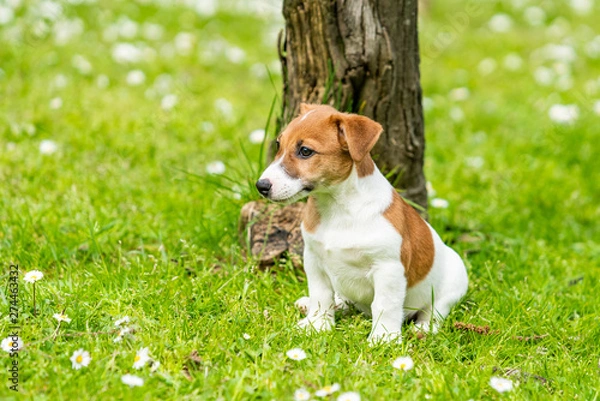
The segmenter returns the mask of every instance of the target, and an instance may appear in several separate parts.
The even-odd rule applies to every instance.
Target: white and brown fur
[[[302,104],[300,115],[290,123],[278,138],[279,147],[273,163],[265,170],[257,184],[262,194],[273,201],[290,202],[309,195],[302,226],[303,237],[305,242],[304,265],[308,281],[309,297],[303,297],[295,303],[308,314],[299,323],[300,327],[327,331],[335,325],[334,311],[346,302],[373,317],[370,342],[401,340],[402,322],[409,317],[414,318],[416,327],[425,331],[437,331],[440,322],[467,291],[468,280],[464,263],[455,251],[444,244],[436,232],[401,198],[375,165],[369,153],[379,138],[383,127],[364,116],[342,113],[329,106]]]

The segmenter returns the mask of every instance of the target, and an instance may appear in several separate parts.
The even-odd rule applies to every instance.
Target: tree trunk
[[[284,0],[283,11],[286,23],[284,42],[279,44],[284,83],[282,127],[298,114],[300,102],[331,104],[340,110],[366,115],[380,123],[385,130],[372,153],[379,167],[406,198],[426,209],[427,199],[423,170],[424,140],[419,64],[417,20],[417,0]]]
[[[283,109],[279,125],[280,129],[298,114],[301,102],[330,104],[340,110],[366,115],[380,123],[385,129],[372,153],[379,167],[404,197],[426,209],[427,196],[423,171],[424,141],[417,29],[417,0],[284,0],[283,11],[286,22],[285,36],[280,36],[279,48],[284,80]],[[291,205],[283,208],[270,208],[259,202],[253,202],[242,209],[241,232],[243,241],[247,241],[251,252],[264,265],[271,264],[287,251],[295,261],[300,257],[303,246],[298,224],[304,204]]]

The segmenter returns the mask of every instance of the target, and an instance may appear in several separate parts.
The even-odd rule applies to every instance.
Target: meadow
[[[318,389],[338,383],[340,390],[322,399],[336,399],[345,391],[364,400],[600,399],[600,156],[600,33],[597,22],[600,5],[587,1],[428,1],[420,20],[423,87],[427,145],[425,173],[430,184],[430,223],[466,260],[470,278],[469,293],[450,315],[439,334],[420,339],[406,331],[402,344],[371,347],[365,342],[372,323],[358,312],[339,317],[335,331],[308,336],[294,327],[301,316],[292,303],[307,292],[305,276],[285,260],[267,271],[245,255],[246,245],[239,241],[237,223],[242,204],[259,197],[253,186],[264,163],[260,158],[264,135],[274,136],[271,104],[280,109],[281,79],[275,39],[283,24],[278,1],[45,1],[0,0],[0,278],[0,338],[8,336],[14,325],[10,315],[10,265],[19,265],[18,297],[20,337],[18,393],[10,389],[9,354],[2,349],[1,400],[291,400],[299,388],[316,398]],[[489,384],[493,376],[510,379],[514,388],[502,394]],[[415,367],[407,371],[391,366],[394,359],[410,355]],[[307,358],[290,358],[288,350],[302,348]],[[44,274],[36,283],[25,275],[35,269]]]

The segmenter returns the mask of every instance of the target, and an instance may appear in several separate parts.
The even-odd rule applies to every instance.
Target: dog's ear
[[[318,105],[305,103],[301,103],[300,106],[300,115],[302,115],[318,107]]]
[[[338,113],[332,116],[338,128],[338,137],[343,149],[348,150],[352,159],[356,162],[363,160],[372,149],[379,138],[383,130],[381,125],[367,117],[354,114],[348,114]]]

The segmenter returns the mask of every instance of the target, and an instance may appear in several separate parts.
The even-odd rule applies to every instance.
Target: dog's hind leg
[[[436,333],[443,321],[448,315],[453,306],[457,304],[467,291],[468,285],[468,280],[465,267],[463,262],[455,251],[445,246],[443,256],[443,261],[446,265],[445,271],[446,275],[443,280],[441,285],[437,288],[437,292],[433,291],[431,295],[431,302],[417,313],[415,327],[418,331]]]

